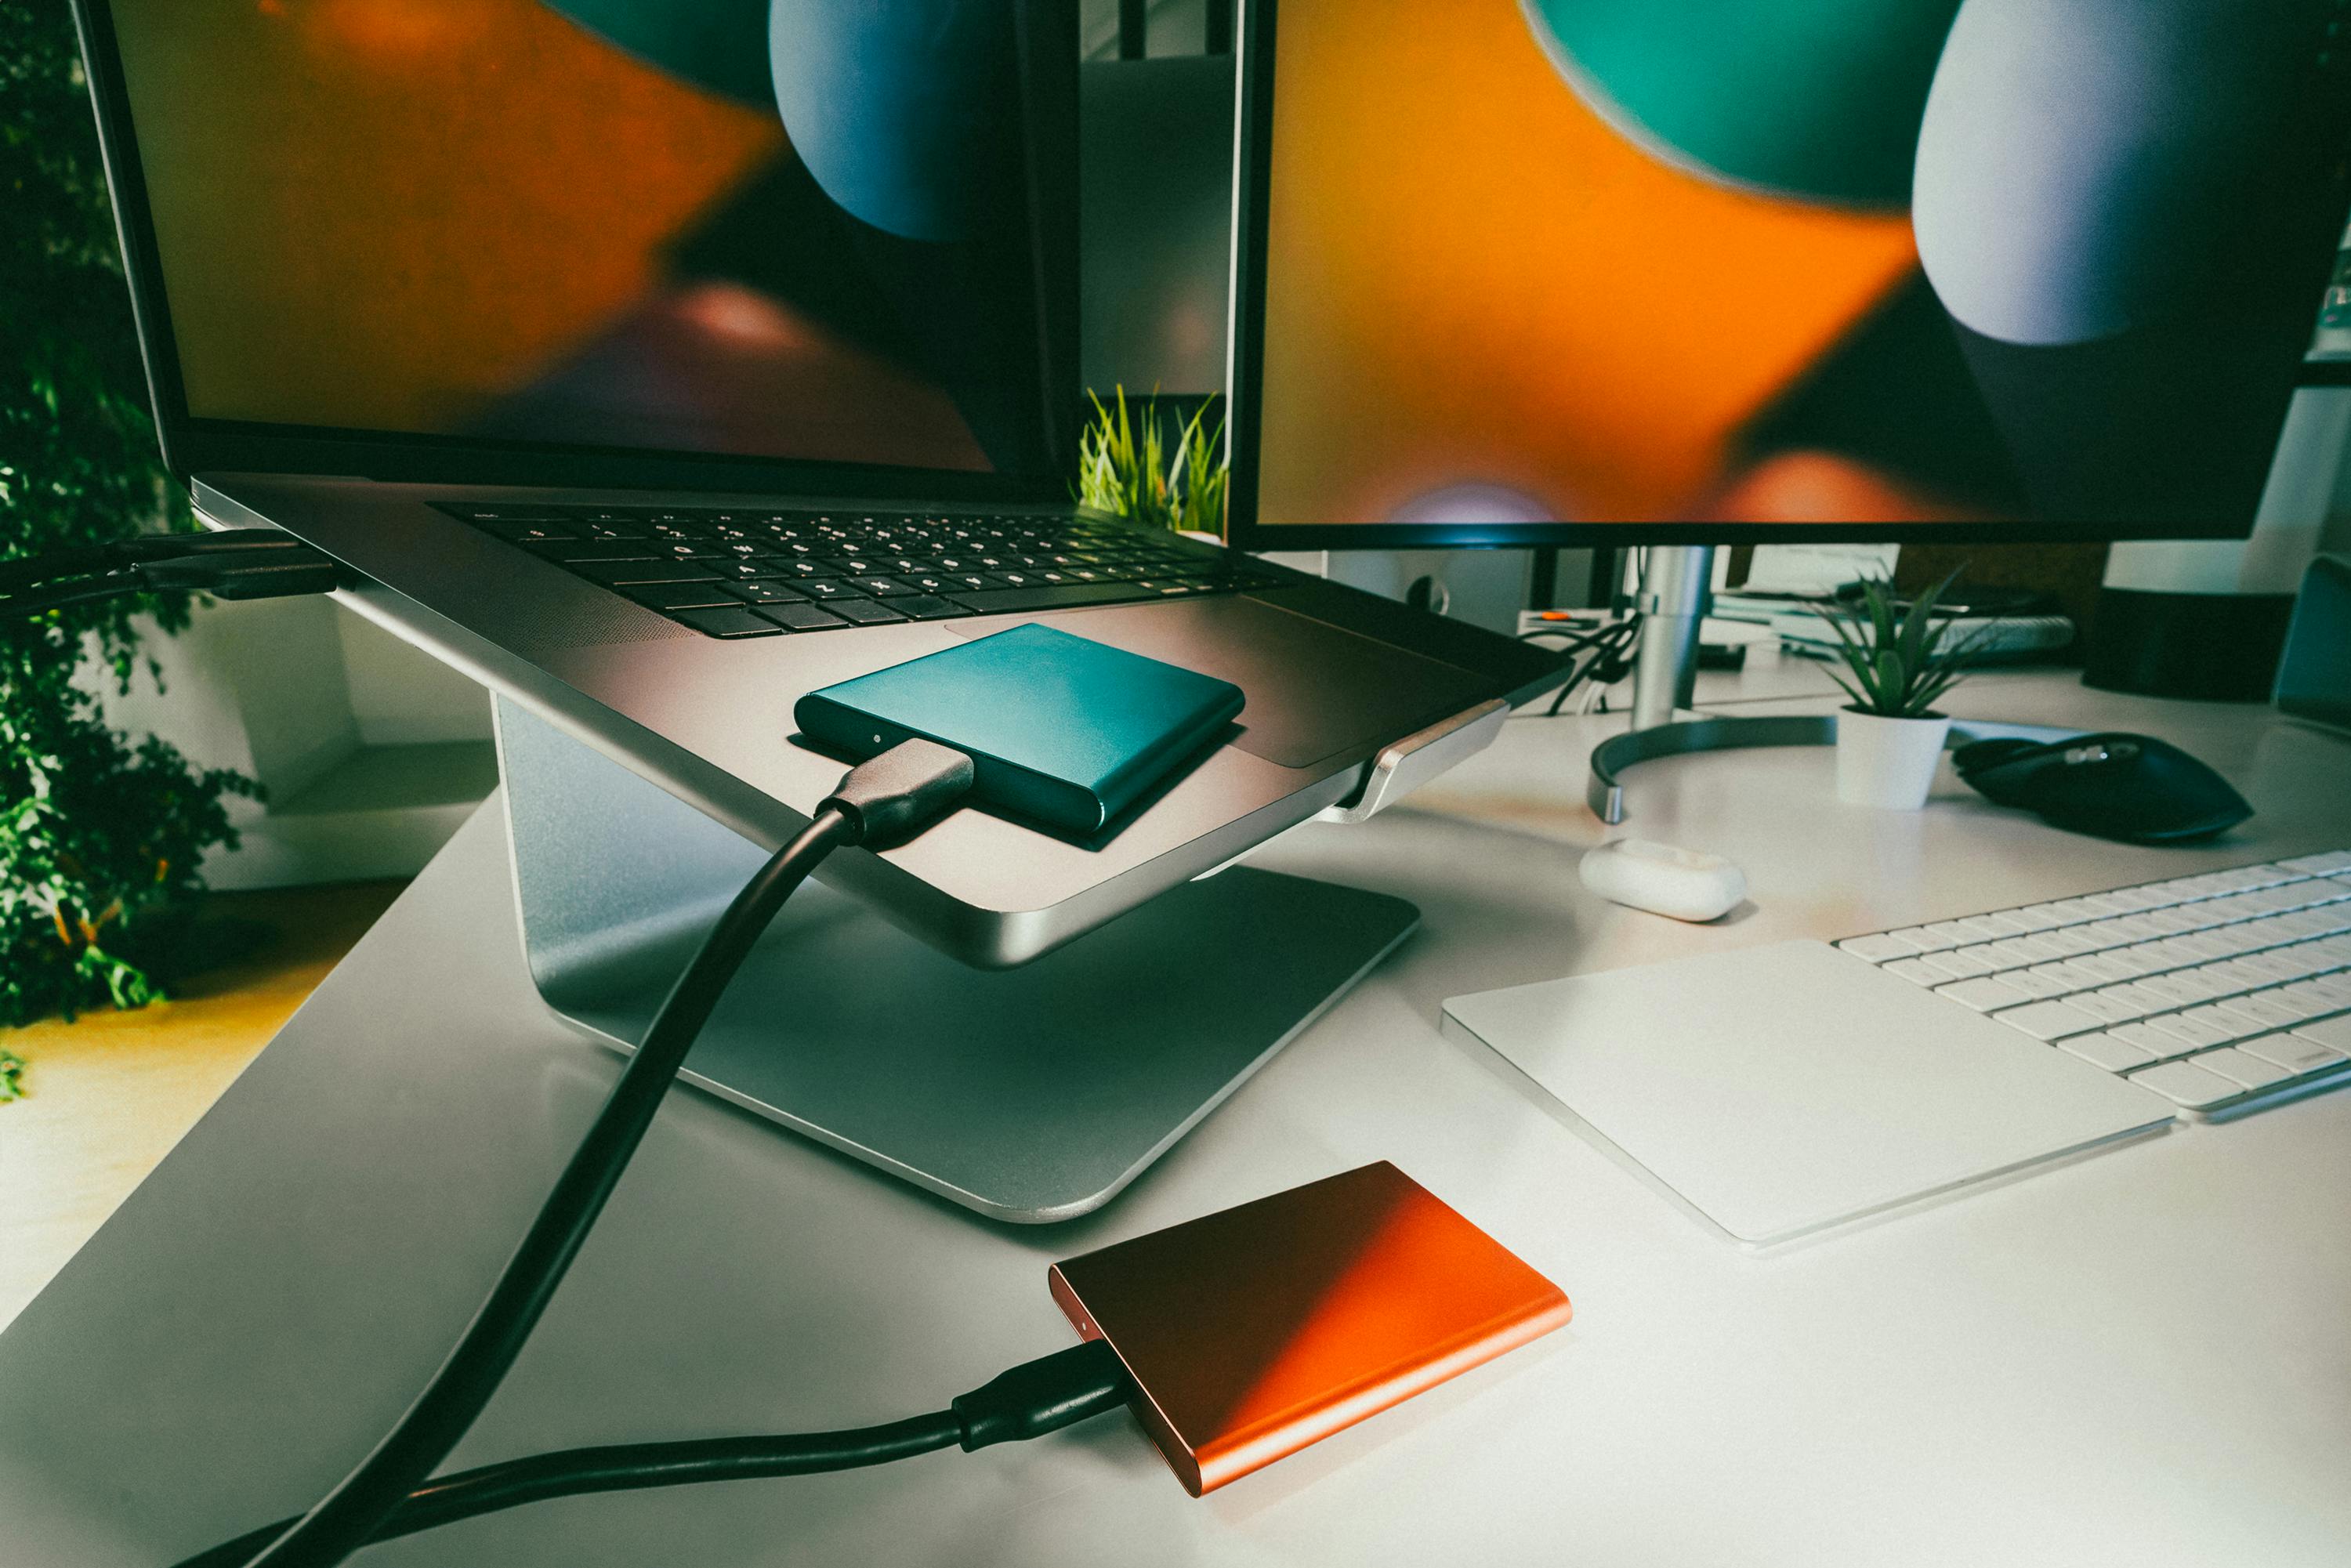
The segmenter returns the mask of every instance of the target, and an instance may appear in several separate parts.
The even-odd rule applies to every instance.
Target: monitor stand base
[[[1769,747],[1834,745],[1837,732],[1836,714],[1792,716],[1698,718],[1631,730],[1603,742],[1591,753],[1586,804],[1604,823],[1616,825],[1626,819],[1623,771],[1635,764],[1666,757]],[[2067,738],[2085,732],[2072,728],[1961,720],[1952,724],[1945,747],[1949,750],[1987,738],[2008,737],[2043,741]]]
[[[1699,629],[1711,600],[1713,548],[1701,546],[1652,549],[1634,604],[1643,616],[1636,658],[1631,728],[1594,747],[1589,764],[1586,803],[1604,824],[1619,825],[1626,817],[1623,773],[1630,766],[1666,757],[1770,747],[1834,745],[1837,729],[1836,715],[1676,718],[1693,701]],[[1951,726],[1948,748],[1998,737],[2045,741],[2070,737],[2080,730],[1961,720]]]
[[[979,972],[941,955],[850,897],[812,883],[797,894],[737,978],[688,1058],[683,1077],[726,1100],[937,1195],[996,1218],[1036,1224],[1074,1218],[1099,1207],[1157,1158],[1398,945],[1418,923],[1413,905],[1390,896],[1243,867],[1186,884],[1019,969]],[[711,921],[767,857],[758,845],[501,698],[497,727],[526,949],[541,998],[564,1020],[615,1050],[631,1050]]]

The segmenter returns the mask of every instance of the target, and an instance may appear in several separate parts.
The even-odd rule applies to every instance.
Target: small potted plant
[[[1919,810],[1928,793],[1952,721],[1934,709],[1935,702],[1964,677],[1991,626],[1954,639],[1952,620],[1935,616],[1935,605],[1957,572],[1920,593],[1904,612],[1887,581],[1863,581],[1857,603],[1818,612],[1834,632],[1844,672],[1828,672],[1853,700],[1837,717],[1837,791],[1845,802],[1893,810]]]
[[[1142,402],[1140,419],[1132,417],[1123,385],[1109,406],[1090,392],[1094,414],[1081,436],[1079,475],[1072,497],[1087,507],[1219,542],[1224,532],[1229,473],[1223,453],[1224,423],[1206,423],[1212,398],[1180,425],[1174,455],[1166,453],[1155,395]]]

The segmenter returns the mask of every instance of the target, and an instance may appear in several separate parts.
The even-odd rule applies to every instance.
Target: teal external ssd
[[[808,694],[794,707],[794,720],[806,737],[862,759],[915,737],[965,751],[975,761],[974,803],[1080,837],[1096,833],[1193,755],[1242,710],[1245,695],[1232,684],[1032,622]]]

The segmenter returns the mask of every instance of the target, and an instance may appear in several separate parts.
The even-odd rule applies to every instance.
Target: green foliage
[[[1934,617],[1934,606],[1959,574],[1956,570],[1917,597],[1904,613],[1888,582],[1876,579],[1863,582],[1860,607],[1817,611],[1836,635],[1839,654],[1851,679],[1831,669],[1830,675],[1853,699],[1854,707],[1862,713],[1891,717],[1931,717],[1934,703],[1964,677],[1993,627],[1989,625],[1952,641],[1952,621]]]
[[[21,1098],[24,1092],[22,1078],[26,1063],[21,1057],[5,1050],[0,1050],[0,1103]]]
[[[161,468],[71,14],[55,0],[0,0],[0,560],[107,542],[151,528],[189,527],[187,502]],[[197,770],[161,740],[133,741],[102,724],[95,699],[71,679],[85,658],[97,657],[125,689],[140,661],[133,604],[120,601],[0,625],[0,1025],[100,1003],[136,1007],[157,994],[142,966],[129,956],[164,929],[161,915],[197,886],[194,868],[207,847],[234,841],[221,797],[256,789],[231,772]],[[187,598],[165,595],[144,605],[166,632],[185,626]]]
[[[1115,390],[1113,405],[1106,407],[1096,394],[1089,393],[1096,414],[1081,438],[1079,479],[1072,492],[1082,506],[1155,526],[1223,535],[1230,474],[1223,455],[1224,424],[1222,417],[1213,428],[1205,425],[1209,405],[1204,404],[1184,425],[1172,457],[1166,452],[1159,421],[1147,411],[1136,428],[1123,386]]]

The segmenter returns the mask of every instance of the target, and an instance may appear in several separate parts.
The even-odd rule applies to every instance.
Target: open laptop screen
[[[115,0],[109,7],[188,417],[270,425],[1009,475],[1043,474],[1054,463],[1045,246],[1075,243],[1072,214],[1040,212],[1040,161],[1075,162],[1073,97],[1038,81],[1040,72],[1075,73],[1076,37],[1048,24],[1063,7],[1021,0],[935,0],[882,6],[802,0],[253,0],[235,5]]]

